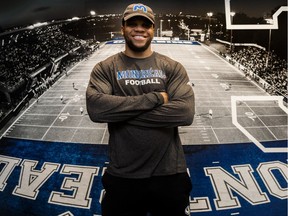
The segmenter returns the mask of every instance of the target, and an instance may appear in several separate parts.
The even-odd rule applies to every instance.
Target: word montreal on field
[[[13,190],[12,195],[32,200],[36,200],[45,182],[50,183],[52,182],[47,180],[53,175],[64,175],[63,181],[59,187],[63,191],[67,190],[67,194],[57,191],[51,191],[47,196],[47,203],[78,208],[91,209],[92,198],[100,201],[103,193],[99,193],[101,197],[91,197],[91,190],[95,176],[102,176],[107,167],[88,166],[84,166],[46,162],[41,165],[38,161],[0,155],[0,182],[0,192],[4,192],[8,179],[16,168],[20,169],[18,183]],[[253,173],[254,171],[250,164],[230,166],[234,173],[233,175],[220,166],[212,167],[203,167],[205,176],[209,177],[214,193],[214,203],[216,210],[222,210],[242,207],[236,194],[240,196],[252,205],[259,205],[269,203],[270,201],[268,194],[261,189]],[[282,200],[287,199],[287,188],[283,188],[279,182],[284,179],[288,179],[287,172],[287,164],[280,161],[261,162],[257,167],[256,170],[271,196]],[[199,197],[194,197],[190,201],[190,207],[192,212],[212,211],[210,200],[208,196],[203,196]],[[276,171],[279,175],[274,175]],[[239,175],[239,179],[234,176]]]

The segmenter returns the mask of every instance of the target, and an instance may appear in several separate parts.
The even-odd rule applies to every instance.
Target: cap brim
[[[144,14],[142,14],[138,13],[140,14],[133,13],[135,14],[128,15],[124,18],[122,19],[125,21],[126,21],[131,18],[134,17],[138,16],[143,17],[147,19],[153,24],[155,24],[153,19],[152,19]]]

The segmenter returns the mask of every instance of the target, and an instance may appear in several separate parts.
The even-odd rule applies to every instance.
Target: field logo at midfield
[[[282,6],[274,13],[270,22],[266,24],[234,24],[232,23],[231,14],[230,0],[225,0],[225,9],[226,23],[227,29],[242,29],[246,30],[251,29],[278,29],[278,16],[283,12],[288,11],[288,6]]]
[[[267,153],[281,153],[288,152],[288,148],[287,145],[284,147],[266,147],[251,134],[245,127],[238,122],[238,116],[242,114],[238,114],[237,116],[237,105],[248,102],[273,102],[276,104],[278,104],[279,108],[283,110],[287,115],[288,113],[288,109],[284,106],[283,101],[283,97],[281,96],[231,96],[232,119],[232,123],[248,138],[259,148],[264,152]],[[252,112],[245,112],[245,115],[254,122],[259,117],[256,115]],[[271,130],[271,134],[273,134]]]

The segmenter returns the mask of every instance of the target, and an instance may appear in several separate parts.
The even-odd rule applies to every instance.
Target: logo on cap
[[[143,5],[136,5],[138,4],[134,5],[133,10],[134,11],[141,10],[146,13],[147,13],[147,8]]]
[[[123,20],[126,21],[131,18],[135,16],[142,16],[150,20],[154,25],[155,21],[155,18],[152,9],[148,6],[139,3],[137,4],[130,4],[126,9],[123,14]]]

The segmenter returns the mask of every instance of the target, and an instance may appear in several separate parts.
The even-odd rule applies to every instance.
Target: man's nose
[[[137,24],[139,25],[135,26],[134,30],[137,31],[144,31],[145,29],[141,24]]]

